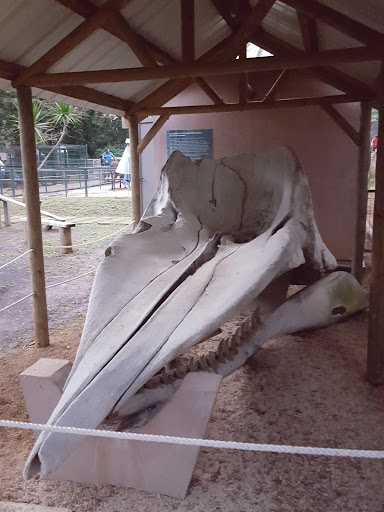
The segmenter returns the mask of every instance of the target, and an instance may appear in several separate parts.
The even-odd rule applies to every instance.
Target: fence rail
[[[59,169],[57,168],[43,169],[39,171],[39,194],[59,192],[64,192],[67,197],[69,190],[84,189],[86,197],[88,194],[88,188],[103,185],[111,182],[120,181],[121,187],[121,177],[114,178],[111,173],[112,169],[108,167],[96,166],[98,167],[84,167],[73,169]],[[5,172],[0,178],[0,194],[11,195],[15,197],[22,194],[24,185],[22,168],[18,167],[6,167]]]

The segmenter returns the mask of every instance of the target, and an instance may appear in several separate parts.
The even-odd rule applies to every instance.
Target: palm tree
[[[34,125],[34,129],[35,143],[45,145],[52,137],[52,124],[50,121],[47,108],[45,103],[38,99],[34,98],[32,101],[32,106]],[[19,134],[19,121],[18,116],[13,114],[10,116],[10,120],[12,128],[12,132]],[[15,106],[17,109],[17,103],[18,102],[14,101]]]
[[[47,110],[47,116],[51,124],[55,127],[60,127],[61,132],[57,141],[45,157],[39,166],[38,171],[42,168],[52,153],[60,144],[66,134],[68,125],[74,125],[80,122],[86,113],[83,109],[70,105],[59,102],[54,102]]]

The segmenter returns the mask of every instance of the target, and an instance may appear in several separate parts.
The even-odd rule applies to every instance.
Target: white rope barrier
[[[134,220],[132,222],[128,224],[123,226],[122,228],[111,234],[107,236],[88,242],[63,246],[62,245],[56,246],[43,246],[44,249],[54,249],[67,248],[84,246],[93,244],[103,240],[111,238],[133,224]]]
[[[92,270],[77,276],[64,281],[46,286],[46,289],[52,288],[69,282],[80,278],[84,276],[92,273],[96,271],[98,269],[94,269]],[[0,308],[0,313],[19,303],[35,294],[32,292],[24,297],[9,305],[1,309]]]
[[[96,272],[97,268],[77,276],[64,281],[46,286],[46,289],[52,288],[69,282],[80,278],[91,273]]]
[[[143,434],[90,429],[82,428],[57,426],[22,422],[5,420],[0,420],[0,427],[7,427],[69,434],[98,437],[162,443],[213,448],[276,453],[308,455],[316,455],[338,457],[367,458],[372,459],[384,459],[384,451],[368,450],[343,449],[312,447],[248,443],[244,442],[225,441],[179,437],[149,434]]]
[[[19,303],[35,294],[34,293],[34,292],[31,293],[25,296],[11,304],[1,309],[0,308],[0,313]]]
[[[12,263],[16,261],[26,255],[32,251],[34,250],[32,249],[30,249],[27,251],[15,258],[5,264],[4,263],[1,267],[0,265],[0,270],[6,267]]]

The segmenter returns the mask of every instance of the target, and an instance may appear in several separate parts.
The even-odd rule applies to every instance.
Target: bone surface
[[[221,348],[221,357],[232,354],[224,375],[240,366],[248,352],[242,351],[241,336],[246,337],[257,325],[264,335],[252,345],[254,350],[269,337],[276,334],[271,326],[263,327],[265,322],[287,304],[288,311],[285,315],[294,317],[289,325],[302,325],[296,315],[303,315],[297,304],[291,311],[287,302],[281,306],[291,270],[295,269],[316,279],[321,272],[333,270],[337,264],[320,237],[314,218],[308,183],[296,157],[288,147],[282,147],[261,155],[242,155],[216,161],[205,159],[195,163],[178,152],[172,154],[162,171],[159,187],[134,233],[119,236],[108,249],[95,277],[82,338],[73,368],[62,397],[49,420],[49,424],[96,428],[111,414],[121,416],[130,411],[165,401],[178,385],[175,378],[172,390],[161,382],[151,395],[157,397],[150,403],[143,401],[138,392],[168,364],[191,347],[204,340],[251,303],[258,304],[261,312],[268,301],[268,292],[275,283],[282,283],[279,299],[269,311],[245,326],[237,339]],[[38,470],[44,476],[60,464],[69,454],[79,440],[79,436],[41,433],[29,457],[24,475],[28,478]],[[210,371],[221,366],[214,353],[200,362],[200,370]],[[319,325],[315,304],[306,314],[305,325]],[[319,318],[322,325],[339,317],[323,311]],[[364,306],[360,294],[357,306],[347,311],[353,312]],[[332,307],[344,312],[345,303]],[[279,328],[287,327],[286,317]],[[186,373],[179,369],[179,377]]]

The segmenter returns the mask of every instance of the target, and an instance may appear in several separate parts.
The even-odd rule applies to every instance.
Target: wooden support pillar
[[[28,236],[28,247],[33,250],[29,255],[31,279],[33,309],[35,343],[36,347],[45,347],[49,345],[48,322],[45,282],[44,263],[42,241],[42,233],[40,211],[39,190],[33,115],[31,89],[27,87],[18,87],[17,92],[22,162],[24,182],[24,190],[27,214]]]
[[[132,211],[133,228],[135,228],[139,221],[141,216],[141,188],[140,167],[138,149],[138,118],[134,115],[127,116],[129,130],[130,146],[130,161],[131,183]]]
[[[368,176],[370,164],[370,143],[371,109],[368,103],[362,101],[361,106],[359,140],[358,170],[357,183],[356,210],[355,220],[354,241],[352,260],[352,274],[361,284],[363,275],[363,267],[364,247],[366,227],[367,197],[368,191]]]
[[[376,185],[373,224],[372,261],[370,292],[369,327],[368,340],[367,371],[367,378],[372,384],[377,385],[384,383],[384,89],[384,63],[381,72],[381,78],[378,85],[379,96],[379,110],[378,141],[376,167]]]

